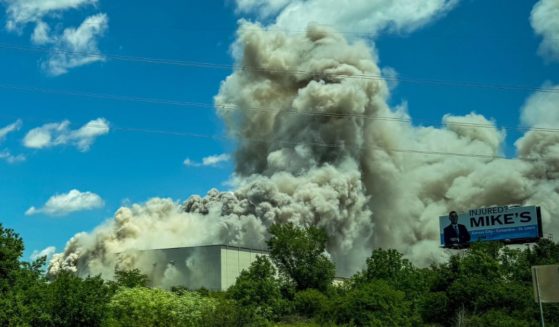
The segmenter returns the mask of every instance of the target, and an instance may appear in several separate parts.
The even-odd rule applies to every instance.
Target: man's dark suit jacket
[[[446,247],[459,246],[466,246],[470,240],[470,235],[468,231],[465,226],[461,224],[457,224],[459,232],[457,236],[452,224],[444,228],[444,244]]]

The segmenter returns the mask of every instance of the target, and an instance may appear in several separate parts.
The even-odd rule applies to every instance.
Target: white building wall
[[[221,290],[226,290],[235,283],[242,270],[247,270],[256,259],[258,255],[263,255],[268,256],[267,252],[260,250],[228,246],[222,246],[221,251]]]
[[[269,256],[267,251],[223,245],[158,249],[139,251],[131,251],[121,254],[122,259],[134,257],[135,266],[148,276],[152,286],[168,289],[174,286],[184,286],[190,289],[198,289],[202,287],[212,290],[226,290],[235,283],[241,272],[249,268],[259,255]]]

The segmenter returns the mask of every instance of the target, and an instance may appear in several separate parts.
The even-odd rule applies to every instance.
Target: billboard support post
[[[540,310],[541,326],[544,327],[545,327],[545,324],[543,312],[543,305],[541,300],[539,282],[537,268],[533,267],[534,279],[535,279],[536,289],[537,296]]]

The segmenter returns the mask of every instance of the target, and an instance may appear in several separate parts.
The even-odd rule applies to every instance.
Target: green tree
[[[294,304],[296,312],[301,315],[310,318],[316,317],[326,309],[327,303],[327,296],[317,290],[313,289],[308,289],[296,293],[294,299]]]
[[[526,250],[527,260],[531,266],[536,265],[540,265],[555,264],[559,263],[559,243],[555,243],[548,239],[543,238],[538,241],[534,246]]]
[[[396,250],[392,249],[387,250],[379,248],[374,250],[366,262],[366,268],[359,274],[354,277],[354,282],[358,283],[363,282],[367,282],[380,279],[386,281],[395,288],[406,292],[410,296],[415,298],[427,290],[426,270],[417,269],[408,259],[403,258],[402,254]]]
[[[342,325],[361,326],[396,326],[400,327],[411,326],[417,323],[416,319],[411,313],[410,303],[406,301],[404,293],[393,288],[384,280],[376,280],[361,285],[350,290],[347,293],[334,298],[330,305],[330,309],[323,315],[321,319],[323,323],[331,322]]]
[[[493,326],[505,326],[506,322],[515,320],[515,326],[532,325],[538,322],[538,309],[533,300],[531,281],[527,280],[530,275],[530,257],[533,251],[537,251],[538,245],[534,249],[518,250],[504,248],[502,244],[494,242],[475,243],[469,250],[452,256],[448,262],[430,267],[430,291],[423,299],[421,312],[425,323],[436,323],[446,326],[452,326],[466,315],[471,325],[480,326],[488,323],[492,317],[503,316],[508,318],[492,323]],[[550,313],[547,317],[551,323],[557,322],[553,312],[554,306],[549,306]],[[549,244],[545,244],[547,253],[553,253],[553,249]]]
[[[416,268],[408,259],[403,258],[403,254],[393,249],[383,249],[379,248],[374,250],[366,262],[366,268],[352,279],[354,288],[359,287],[364,283],[368,283],[377,280],[384,280],[394,289],[404,292],[407,301],[410,303],[413,314],[419,320],[421,306],[422,302],[428,291],[428,271]]]
[[[48,303],[52,318],[52,322],[54,326],[100,326],[106,317],[107,307],[113,293],[111,287],[98,276],[82,279],[70,272],[61,272],[48,286],[48,298],[46,303]]]
[[[17,326],[49,326],[52,322],[48,299],[47,288],[48,286],[44,277],[42,269],[46,261],[46,257],[42,257],[31,263],[22,262],[20,268],[14,274],[14,280],[9,290],[3,293],[0,299],[0,325]]]
[[[404,259],[402,254],[396,250],[392,249],[385,250],[381,248],[373,250],[371,257],[368,258],[366,262],[366,268],[362,276],[368,280],[382,279],[387,280],[392,280],[396,281],[400,279],[401,276],[406,274],[414,269],[414,268],[410,261],[406,259]]]
[[[16,326],[35,325],[48,325],[50,321],[50,312],[45,305],[46,289],[46,284],[44,280],[42,268],[45,264],[46,258],[41,258],[31,263],[22,262],[20,261],[24,248],[24,244],[21,238],[14,230],[5,228],[0,223],[0,325]]]
[[[521,320],[511,316],[505,312],[496,310],[492,310],[488,312],[481,315],[476,315],[466,316],[464,320],[464,324],[469,327],[530,327],[532,326],[535,327],[539,324],[535,321],[529,322],[531,321]]]
[[[258,312],[251,307],[246,307],[242,306],[234,300],[221,298],[215,298],[215,306],[204,307],[205,309],[200,320],[200,327],[221,327],[225,326],[232,327],[249,327],[270,326],[271,324],[267,319],[258,314]]]
[[[20,259],[24,250],[24,244],[21,238],[13,229],[5,228],[0,224],[0,292],[4,291],[11,286],[14,281],[16,273],[19,271],[20,265]]]
[[[243,270],[237,279],[235,284],[230,287],[227,291],[228,296],[236,301],[240,306],[251,309],[257,314],[267,319],[273,319],[278,315],[281,305],[281,298],[279,281],[275,277],[276,273],[275,269],[266,256],[258,256],[251,265],[248,270]]]
[[[115,270],[115,276],[116,284],[119,286],[131,288],[138,287],[145,287],[149,284],[149,279],[147,275],[142,273],[139,269],[135,269],[127,270]]]
[[[313,288],[325,292],[331,284],[335,275],[335,267],[331,260],[324,254],[326,245],[328,239],[325,230],[314,227],[299,228],[290,223],[284,224],[273,224],[269,230],[271,236],[267,243],[270,251],[270,256],[282,276],[294,282],[295,286],[297,290],[304,290],[309,288]]]

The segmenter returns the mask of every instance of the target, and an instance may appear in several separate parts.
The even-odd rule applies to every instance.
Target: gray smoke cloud
[[[445,254],[439,247],[438,216],[453,210],[461,211],[476,207],[513,204],[542,205],[544,230],[557,233],[559,225],[554,217],[559,203],[559,134],[530,130],[516,142],[518,159],[502,159],[502,146],[507,135],[494,121],[476,113],[461,116],[445,115],[442,119],[443,127],[415,126],[404,105],[393,109],[388,106],[389,89],[378,66],[374,50],[362,41],[348,41],[330,28],[309,27],[305,34],[290,36],[283,32],[242,21],[234,49],[238,68],[222,84],[215,101],[218,114],[225,121],[229,134],[238,142],[233,192],[220,192],[212,188],[205,197],[194,195],[181,204],[167,199],[153,199],[142,205],[137,204],[119,209],[114,218],[90,233],[78,234],[68,242],[65,251],[53,258],[49,270],[52,275],[65,268],[81,275],[100,274],[111,279],[114,267],[140,267],[149,272],[151,261],[125,251],[210,244],[229,244],[264,249],[269,225],[274,223],[292,222],[300,226],[319,226],[326,230],[330,238],[327,249],[336,264],[339,275],[348,275],[360,269],[374,247],[396,248],[420,266],[445,259]],[[530,117],[537,113],[528,101],[524,110]],[[165,283],[176,278],[171,268],[165,275]],[[459,153],[465,156],[443,154]]]

